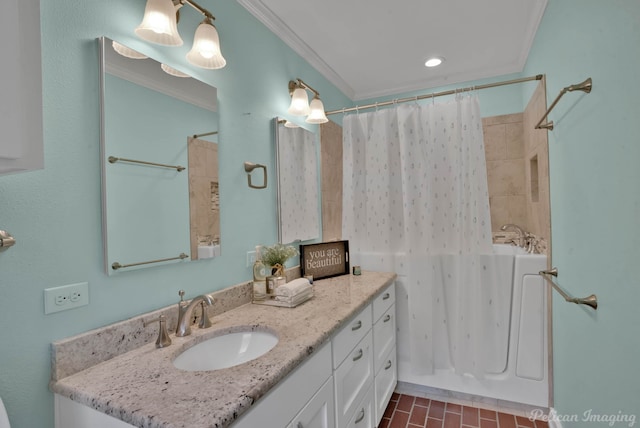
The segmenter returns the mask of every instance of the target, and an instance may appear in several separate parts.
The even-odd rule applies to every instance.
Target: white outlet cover
[[[88,282],[82,282],[84,283],[71,284],[58,287],[49,288],[44,290],[44,304],[45,314],[49,314],[88,305]],[[62,300],[64,303],[56,303],[56,299]]]

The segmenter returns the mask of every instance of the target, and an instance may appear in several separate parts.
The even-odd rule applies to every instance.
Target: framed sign
[[[349,272],[349,257],[348,240],[305,245],[300,245],[300,263],[302,276],[307,275],[313,275],[314,280],[348,274]]]

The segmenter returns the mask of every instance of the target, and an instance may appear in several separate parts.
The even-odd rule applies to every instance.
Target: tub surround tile
[[[378,293],[395,280],[395,274],[364,272],[359,277],[349,275],[316,281],[314,285],[315,298],[293,309],[247,304],[222,312],[217,306],[250,297],[250,287],[245,284],[236,286],[229,296],[221,297],[214,306],[213,327],[205,330],[194,328],[191,336],[180,338],[171,335],[173,344],[167,348],[155,349],[156,328],[147,333],[145,344],[136,348],[131,342],[139,343],[139,339],[127,340],[128,344],[119,346],[119,355],[109,352],[99,352],[102,356],[91,367],[79,368],[86,365],[81,358],[70,358],[75,351],[87,358],[93,350],[107,348],[120,338],[142,333],[142,320],[164,313],[177,313],[175,306],[147,314],[53,344],[54,353],[53,372],[56,376],[49,385],[52,391],[136,426],[153,428],[187,426],[191,428],[215,426],[224,427],[232,423],[254,403],[331,337],[345,322],[371,302]],[[212,372],[187,372],[176,369],[171,362],[177,355],[189,347],[220,334],[248,330],[270,330],[278,335],[279,343],[263,357],[231,368]]]

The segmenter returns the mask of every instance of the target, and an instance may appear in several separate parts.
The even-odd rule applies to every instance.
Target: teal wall
[[[640,90],[636,84],[640,67],[640,3],[636,0],[550,0],[527,62],[525,74],[546,73],[548,103],[552,102],[562,88],[592,76],[594,88],[589,95],[578,92],[566,94],[550,116],[557,126],[549,133],[553,263],[559,270],[558,284],[580,298],[595,292],[601,305],[596,312],[566,303],[554,292],[553,305],[554,386],[555,407],[561,415],[578,415],[579,422],[562,424],[571,427],[604,426],[608,424],[582,422],[585,410],[593,409],[592,414],[617,415],[619,411],[640,417],[640,382],[638,365],[640,361],[640,312],[637,307],[640,297],[640,143]],[[616,426],[630,426],[620,421]]]
[[[0,310],[4,324],[0,332],[0,391],[14,428],[53,427],[52,394],[48,391],[50,342],[176,302],[178,288],[185,288],[188,296],[229,286],[251,277],[244,258],[256,243],[276,242],[275,189],[249,190],[242,166],[244,161],[266,163],[273,172],[271,117],[285,114],[290,100],[286,89],[288,80],[299,76],[320,91],[327,110],[350,106],[351,102],[234,1],[208,0],[205,5],[214,12],[228,66],[218,71],[193,70],[199,78],[217,87],[220,107],[220,167],[223,256],[214,260],[144,269],[108,278],[103,272],[100,206],[98,53],[95,38],[104,34],[176,66],[187,67],[184,58],[199,18],[186,9],[179,27],[186,46],[170,49],[141,43],[132,33],[142,15],[144,0],[69,0],[41,2],[42,26],[45,170],[0,178],[0,226],[15,235],[19,244],[0,256]],[[559,284],[577,296],[597,293],[601,306],[595,314],[554,297],[555,406],[561,414],[580,414],[590,409],[601,414],[640,413],[637,363],[640,359],[639,315],[634,306],[639,299],[640,195],[636,187],[640,181],[640,120],[639,91],[630,84],[640,68],[640,4],[635,0],[550,0],[523,76],[546,72],[550,99],[563,87],[590,76],[595,80],[592,94],[567,94],[552,115],[557,129],[549,133],[551,180],[553,262],[560,270]],[[45,316],[42,289],[84,281],[90,284],[90,306]],[[485,116],[522,110],[530,92],[531,83],[520,89],[488,89],[479,94]]]
[[[188,298],[209,290],[224,288],[250,278],[252,273],[245,267],[246,253],[259,243],[269,244],[277,241],[275,188],[271,183],[266,191],[247,188],[243,161],[267,164],[273,184],[274,170],[271,121],[274,116],[285,116],[289,102],[288,81],[299,76],[320,92],[327,109],[349,106],[352,102],[233,0],[208,0],[202,3],[215,14],[227,67],[218,71],[192,70],[196,76],[218,88],[222,255],[217,259],[143,269],[107,277],[103,269],[100,186],[98,36],[108,36],[181,69],[190,68],[184,58],[200,18],[187,7],[183,12],[179,26],[185,45],[179,48],[167,48],[144,43],[133,35],[133,30],[141,21],[145,0],[65,0],[41,1],[44,118],[45,170],[0,177],[0,226],[17,237],[17,245],[0,255],[0,312],[3,325],[0,331],[0,393],[14,428],[53,428],[53,395],[49,392],[50,342],[177,302],[177,290],[184,287]],[[43,288],[89,281],[90,305],[81,308],[44,316]]]

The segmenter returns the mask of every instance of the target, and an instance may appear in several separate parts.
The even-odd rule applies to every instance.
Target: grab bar
[[[179,172],[185,170],[185,167],[179,165],[175,166],[171,165],[156,163],[144,161],[130,159],[114,157],[115,156],[109,156],[108,161],[113,164],[119,161],[147,165],[176,169]]]
[[[160,259],[154,260],[123,265],[118,262],[114,262],[112,265],[112,269],[115,270],[136,266],[155,263],[180,259],[180,260],[190,257],[186,254],[182,253],[176,257]]]
[[[555,267],[549,270],[544,270],[539,272],[539,275],[543,277],[546,281],[550,283],[553,288],[568,302],[579,304],[587,305],[591,307],[595,310],[597,310],[598,304],[596,295],[592,294],[585,298],[579,298],[571,297],[558,286],[549,276],[558,277],[558,269]]]
[[[582,91],[586,93],[590,93],[592,88],[592,78],[587,78],[586,80],[580,83],[568,86],[562,89],[559,94],[548,109],[544,115],[536,125],[534,129],[543,129],[554,130],[554,125],[553,120],[543,124],[542,122],[547,118],[549,114],[556,105],[560,99],[565,93],[570,92],[577,90]]]

